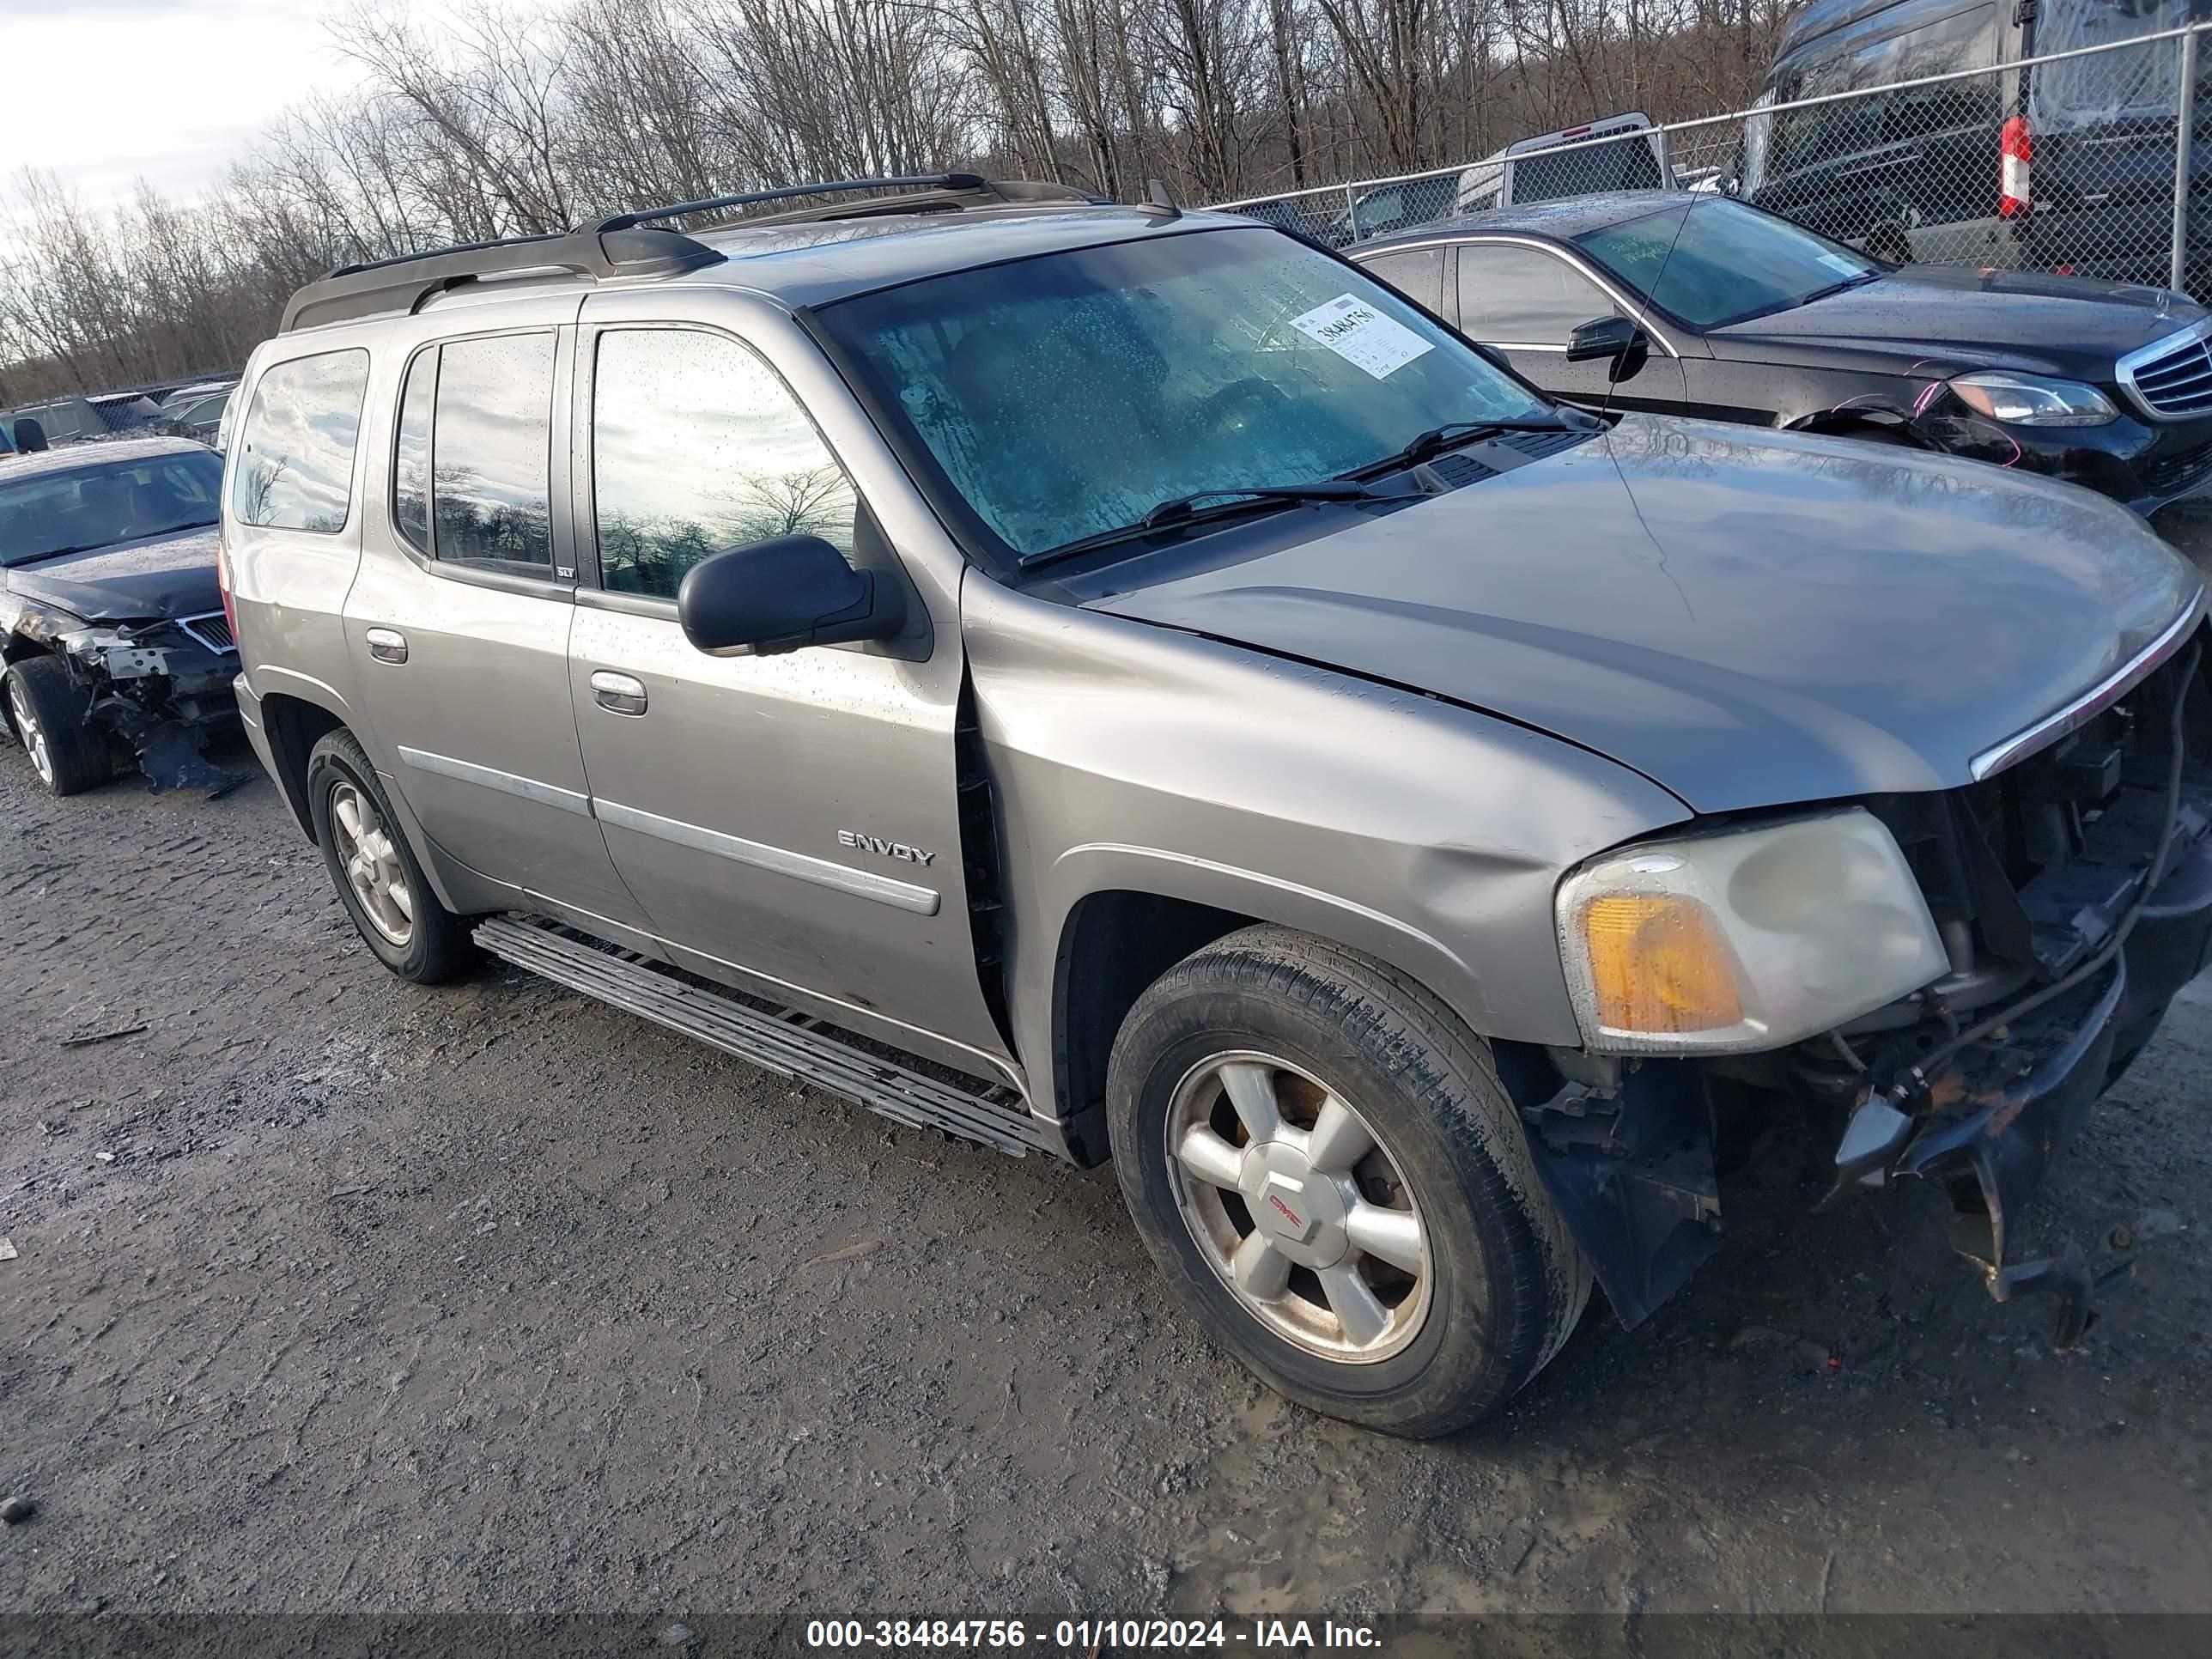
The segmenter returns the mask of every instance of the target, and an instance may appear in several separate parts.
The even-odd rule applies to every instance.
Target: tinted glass
[[[1427,248],[1382,256],[1361,261],[1366,270],[1434,313],[1442,311],[1444,249]]]
[[[393,506],[394,520],[400,532],[424,553],[432,551],[429,526],[430,434],[433,400],[436,388],[439,351],[435,346],[420,352],[410,365],[402,398],[396,446]]]
[[[787,387],[751,351],[722,337],[686,331],[636,330],[610,332],[599,339],[593,386],[594,500],[602,581],[608,589],[673,598],[685,572],[709,553],[752,542],[793,534],[818,535],[850,556],[856,501],[846,477]]]
[[[1609,143],[1590,144],[1551,153],[1541,150],[1511,158],[1512,196],[1515,204],[1534,203],[1599,192],[1662,188],[1664,184],[1654,142],[1649,137],[1636,137]]]
[[[222,461],[210,451],[194,452],[39,474],[0,486],[0,563],[13,567],[76,549],[108,545],[216,523],[222,484]]]
[[[1726,198],[1714,198],[1669,209],[1580,236],[1577,242],[1595,262],[1632,290],[1696,327],[1715,327],[1791,307],[1819,295],[1870,280],[1881,270],[1872,260],[1784,220]]]
[[[2030,80],[2037,130],[2099,126],[2122,118],[2162,114],[2176,107],[2179,54],[2173,41],[2062,60],[2038,67]],[[2180,27],[2193,21],[2191,0],[2129,0],[2127,4],[2047,5],[2037,15],[2035,48],[2039,55],[2100,45]],[[2149,137],[2148,143],[2166,143],[2171,155],[2171,133]],[[2203,109],[2203,88],[2199,82],[2198,109]]]
[[[1772,101],[1787,102],[1856,90],[1890,88],[1899,82],[1995,64],[1998,61],[1997,9],[1988,3],[1960,9],[1951,0],[1906,0],[1793,53],[1769,77]],[[1995,125],[2001,117],[1999,77],[1994,75],[1899,91],[1869,91],[1868,95],[1777,114],[1765,165],[1768,176],[1893,143],[1965,126],[1988,125],[1994,155]]]
[[[1260,228],[1170,234],[958,272],[823,307],[816,314],[870,378],[879,407],[911,429],[988,532],[1021,555],[1133,523],[1164,499],[1332,477],[1385,459],[1419,433],[1449,421],[1542,415],[1542,402],[1379,283],[1280,234]]]
[[[343,529],[349,514],[353,466],[369,360],[367,351],[354,349],[295,360],[273,366],[260,379],[237,447],[232,486],[232,510],[247,525],[328,533]]]
[[[448,342],[441,349],[434,402],[434,552],[439,559],[514,563],[550,567],[550,444],[555,342],[551,334],[529,334]]]
[[[1555,256],[1534,249],[1513,246],[1462,245],[1458,252],[1458,289],[1462,329],[1474,338],[1493,344],[1565,344],[1574,327],[1616,313],[1619,307],[1597,288]]]

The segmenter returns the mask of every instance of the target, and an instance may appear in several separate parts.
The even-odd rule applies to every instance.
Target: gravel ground
[[[1731,1208],[1729,1247],[1645,1331],[1625,1335],[1599,1308],[1504,1420],[1444,1443],[1400,1444],[1302,1413],[1261,1389],[1169,1306],[1121,1213],[1111,1176],[1008,1158],[884,1121],[498,965],[436,992],[392,980],[353,939],[319,861],[264,779],[222,800],[152,797],[127,781],[67,803],[36,793],[18,751],[0,753],[0,1488],[36,1499],[36,1518],[0,1532],[0,1611],[581,1609],[676,1619],[733,1610],[912,1613],[1487,1610],[2211,1610],[2211,1127],[2212,982],[2199,981],[2037,1202],[2033,1232],[2095,1242],[2124,1222],[2144,1238],[2138,1285],[2071,1355],[2049,1351],[2044,1307],[1996,1307],[1941,1245],[1936,1194],[1902,1190],[1808,1219],[1785,1170]],[[143,1024],[143,1031],[71,1048],[61,1039]]]

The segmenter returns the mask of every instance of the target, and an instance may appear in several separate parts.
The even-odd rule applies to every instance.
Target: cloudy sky
[[[51,167],[93,203],[119,198],[142,174],[167,192],[185,193],[219,178],[268,118],[312,88],[346,84],[352,76],[330,51],[323,22],[340,0],[0,0],[0,64],[6,67],[5,170]]]

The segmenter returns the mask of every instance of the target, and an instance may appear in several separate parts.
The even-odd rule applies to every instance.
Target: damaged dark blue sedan
[[[239,660],[218,585],[216,554],[222,461],[211,449],[187,440],[161,439],[84,445],[0,459],[0,655],[6,664],[0,718],[22,746],[39,783],[56,796],[71,795],[107,781],[133,758],[155,789],[225,787],[234,778],[203,757],[205,738],[238,720],[230,687]]]

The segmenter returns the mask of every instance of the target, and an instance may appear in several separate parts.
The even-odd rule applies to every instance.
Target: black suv
[[[1864,90],[1866,94],[1751,118],[1732,186],[1747,199],[1889,260],[2039,269],[2164,287],[2170,278],[2179,43],[2175,39],[2015,69],[2024,59],[2129,40],[2190,22],[2187,0],[2043,0],[2014,6],[1969,0],[1813,0],[1785,31],[1759,101],[1777,105]],[[2212,225],[2206,222],[2212,155],[2199,133],[2188,267],[2192,293],[2212,274]],[[1996,72],[1929,84],[1899,84],[1980,68]]]

